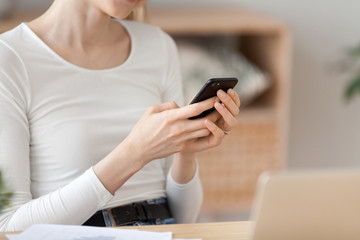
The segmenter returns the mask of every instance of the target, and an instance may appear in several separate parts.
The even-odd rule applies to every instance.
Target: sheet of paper
[[[6,235],[9,239],[10,240],[17,240],[17,238],[15,238],[19,235]],[[173,240],[203,240],[201,239],[187,239],[173,238]]]
[[[183,239],[175,238],[172,240],[203,240],[201,239]]]
[[[9,239],[10,240],[18,240],[16,237],[19,235],[6,235]],[[203,240],[201,239],[187,239],[173,238],[173,240]]]
[[[117,229],[109,228],[93,227],[79,226],[59,225],[37,224],[39,225],[34,225],[18,235],[6,235],[11,240],[145,240],[172,240],[172,232],[165,232],[161,233],[157,232],[151,232],[135,230]]]

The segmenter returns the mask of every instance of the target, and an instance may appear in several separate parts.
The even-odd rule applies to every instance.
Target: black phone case
[[[192,104],[203,101],[209,98],[216,96],[218,90],[223,89],[226,93],[228,89],[233,88],[235,87],[238,82],[238,78],[213,78],[209,80],[208,80],[198,93],[193,99],[190,103],[191,104]],[[190,119],[194,119],[201,118],[206,116],[216,108],[212,108],[212,109],[207,110],[197,116],[189,118]]]

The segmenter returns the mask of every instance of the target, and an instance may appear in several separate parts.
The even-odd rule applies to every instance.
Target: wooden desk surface
[[[249,231],[251,222],[220,222],[218,223],[206,223],[184,224],[161,225],[151,226],[122,227],[129,229],[136,229],[148,231],[163,232],[169,231],[173,232],[173,238],[200,238],[203,240],[244,240],[249,238]],[[4,233],[0,233],[0,240],[7,240]]]

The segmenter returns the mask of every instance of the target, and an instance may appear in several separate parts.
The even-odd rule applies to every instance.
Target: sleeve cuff
[[[101,208],[113,198],[113,196],[104,186],[96,175],[92,167],[85,172],[85,173],[88,177],[89,178],[96,193],[97,193],[100,200],[99,206],[97,207]]]

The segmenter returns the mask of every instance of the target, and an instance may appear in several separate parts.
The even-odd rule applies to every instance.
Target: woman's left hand
[[[184,184],[191,180],[194,176],[196,167],[195,162],[195,153],[220,145],[224,137],[229,134],[233,127],[235,127],[237,123],[237,117],[239,113],[240,102],[238,94],[234,90],[230,89],[226,93],[220,89],[217,93],[218,98],[215,102],[214,106],[216,110],[204,118],[204,127],[209,130],[209,135],[205,137],[197,138],[189,140],[185,143],[185,146],[182,151],[175,154],[175,160],[172,167],[172,175],[174,180],[179,183]],[[193,121],[192,119],[187,121]]]
[[[218,98],[214,105],[216,110],[210,114],[205,118],[204,123],[210,132],[209,136],[201,138],[188,141],[188,146],[185,148],[187,153],[193,152],[193,153],[205,150],[220,145],[224,137],[229,134],[232,129],[236,126],[237,122],[237,117],[239,113],[240,101],[238,94],[232,89],[230,89],[226,92],[220,89],[217,93]]]
[[[240,100],[238,95],[233,89],[229,89],[226,94],[223,90],[219,90],[217,94],[219,99],[224,104],[221,104],[218,100],[215,104],[215,107],[218,112],[221,116],[221,117],[217,122],[217,126],[222,129],[225,135],[229,134],[231,130],[231,129],[235,127],[237,123],[237,117],[239,113],[240,104]]]

